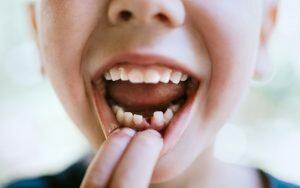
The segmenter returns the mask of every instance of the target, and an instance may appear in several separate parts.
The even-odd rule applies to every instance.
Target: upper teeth
[[[161,82],[164,83],[169,83],[170,81],[175,84],[177,84],[181,81],[185,81],[189,78],[188,75],[176,70],[171,70],[167,68],[158,68],[160,69],[150,68],[145,69],[137,68],[133,68],[127,69],[124,67],[114,67],[104,74],[104,78],[107,80],[117,81],[120,80],[124,81],[128,81],[132,83],[151,83],[153,84]]]
[[[111,79],[114,81],[119,80],[121,78],[121,74],[119,73],[121,73],[119,69],[115,68],[111,68],[113,69],[110,69],[109,73],[107,73],[111,75]]]

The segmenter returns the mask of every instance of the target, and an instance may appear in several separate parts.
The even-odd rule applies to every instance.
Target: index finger
[[[163,140],[161,136],[157,131],[151,130],[145,130],[147,131],[138,132],[134,137],[128,146],[124,154],[120,160],[120,162],[111,181],[111,187],[120,187],[141,188],[145,188],[149,186],[153,172],[155,166],[160,154],[163,144]]]
[[[135,131],[128,128],[123,129],[113,133],[105,142],[100,149],[89,166],[81,185],[81,188],[97,187],[98,188],[106,187],[113,172],[117,164],[125,150],[128,144],[134,135]]]

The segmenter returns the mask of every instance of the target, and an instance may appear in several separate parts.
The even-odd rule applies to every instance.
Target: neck
[[[199,187],[199,186],[207,188],[228,187],[258,188],[264,188],[266,187],[259,172],[257,170],[223,162],[214,157],[213,148],[212,147],[205,150],[205,152],[201,154],[187,170],[179,176],[170,181],[153,187]]]

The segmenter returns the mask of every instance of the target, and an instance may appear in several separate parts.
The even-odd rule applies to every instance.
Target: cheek
[[[85,45],[95,26],[99,14],[100,4],[98,7],[94,2],[94,0],[86,0],[85,2],[77,0],[69,1],[50,1],[42,0],[40,10],[38,24],[39,33],[38,34],[38,40],[42,61],[46,75],[51,81],[55,89],[67,112],[75,123],[81,128],[88,138],[91,138],[93,145],[102,141],[101,138],[102,133],[100,129],[96,127],[97,123],[89,104],[89,101],[86,94],[86,87],[84,83],[82,69],[82,64],[81,60]]]
[[[190,1],[190,4],[186,4],[189,11],[189,15],[192,20],[192,24],[196,31],[201,34],[203,38],[210,57],[211,74],[208,85],[206,96],[206,103],[203,110],[198,111],[193,117],[191,123],[182,140],[177,146],[173,152],[160,161],[155,176],[158,179],[162,177],[170,177],[185,170],[206,148],[211,146],[220,127],[224,125],[226,121],[234,111],[247,87],[252,74],[260,36],[260,10],[244,8],[246,12],[252,10],[246,14],[241,14],[233,9],[236,5],[232,4],[232,8],[221,6],[222,2],[217,2],[218,5],[213,5],[213,0],[209,3],[205,3],[200,0]],[[174,167],[173,162],[179,160]],[[202,118],[197,114],[203,114]],[[171,173],[168,169],[174,169]]]
[[[218,2],[214,0],[209,3],[200,0],[198,1],[194,0],[189,5],[190,13],[195,29],[199,31],[203,37],[210,56],[211,66],[211,75],[207,97],[206,117],[210,119],[216,119],[219,121],[223,121],[228,118],[239,102],[244,92],[248,86],[253,72],[256,55],[259,43],[261,22],[261,10],[260,1],[255,0],[244,3],[233,0],[229,2]],[[212,118],[212,116],[217,117],[219,118]]]
[[[41,2],[41,10],[39,24],[39,44],[47,75],[54,80],[60,80],[61,84],[65,85],[67,90],[68,89],[74,90],[77,86],[81,84],[81,59],[84,47],[87,40],[94,27],[96,18],[97,6],[92,6],[89,0],[85,4],[77,0],[69,1],[45,1],[47,0]],[[77,92],[71,92],[74,96]]]

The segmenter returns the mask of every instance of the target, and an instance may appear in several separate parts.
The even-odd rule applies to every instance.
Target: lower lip
[[[161,156],[166,154],[168,152],[174,147],[181,137],[188,125],[191,115],[192,107],[197,95],[197,91],[195,90],[188,94],[188,96],[184,104],[180,108],[167,127],[164,131],[164,146],[162,151]],[[93,105],[97,113],[99,123],[101,126],[103,131],[106,138],[108,138],[113,131],[118,128],[118,123],[113,112],[112,113],[111,107],[107,104],[104,91],[103,93],[95,92],[100,89],[95,89],[95,87],[104,87],[104,83],[97,83],[97,86],[94,85],[93,94]],[[200,86],[198,86],[198,90],[200,90]]]
[[[164,146],[161,155],[164,155],[174,147],[180,139],[182,135],[186,129],[190,121],[189,120],[191,117],[191,112],[193,108],[192,107],[194,103],[197,96],[197,91],[194,91],[188,95],[187,99],[181,108],[178,110],[177,115],[175,115],[166,129],[164,135]],[[199,91],[200,89],[200,85],[198,89]]]

